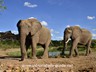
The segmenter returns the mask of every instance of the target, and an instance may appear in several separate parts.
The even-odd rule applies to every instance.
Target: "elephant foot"
[[[66,58],[66,56],[63,56],[63,58]]]
[[[90,55],[92,52],[92,50],[90,50],[89,53]]]
[[[25,61],[23,60],[27,59],[27,55],[26,57],[22,57],[21,60],[18,61]]]
[[[79,57],[79,54],[76,54],[75,57]]]
[[[22,59],[18,61],[24,61],[25,59],[20,58]]]
[[[18,61],[23,61],[27,59],[25,58],[20,58],[22,59]]]
[[[32,59],[37,59],[37,57],[35,56],[33,56]]]
[[[27,55],[23,56],[25,57],[21,57],[21,60],[18,61],[25,61],[23,60],[27,59]]]
[[[40,58],[44,59],[48,59],[48,56],[43,56]]]
[[[86,53],[85,56],[88,56],[89,54],[90,53]]]
[[[75,55],[76,58],[79,58],[79,55]]]
[[[88,56],[90,54],[85,54],[85,56]]]
[[[79,55],[74,56],[77,57],[79,57]]]
[[[72,58],[72,56],[67,57],[70,58]]]

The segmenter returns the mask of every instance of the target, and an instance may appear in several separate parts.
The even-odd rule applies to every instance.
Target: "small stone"
[[[12,70],[6,70],[3,72],[12,72]]]
[[[8,69],[12,69],[13,66],[12,65],[8,65],[7,67]]]

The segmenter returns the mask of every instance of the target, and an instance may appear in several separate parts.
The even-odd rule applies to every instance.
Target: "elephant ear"
[[[72,29],[72,33],[73,37],[77,37],[80,36],[82,31],[80,27],[78,26],[73,26]]]
[[[68,27],[67,30],[69,33],[72,33],[72,27]]]
[[[17,26],[18,28],[22,20],[19,20],[17,24]]]
[[[42,27],[41,23],[37,20],[35,19],[33,19],[29,22],[31,22],[31,35],[33,35],[37,33]]]
[[[19,20],[17,24],[17,26],[19,34],[20,36],[20,24],[22,20]]]

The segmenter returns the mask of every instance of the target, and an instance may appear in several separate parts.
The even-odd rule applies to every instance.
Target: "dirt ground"
[[[6,55],[6,53],[11,52],[17,51],[20,49],[10,49],[8,50],[0,50],[0,72],[96,72],[96,53],[94,52],[88,56],[82,56],[70,58],[62,58],[58,57],[56,58],[40,59],[27,59],[23,61],[18,61],[21,59],[17,57],[10,57]]]

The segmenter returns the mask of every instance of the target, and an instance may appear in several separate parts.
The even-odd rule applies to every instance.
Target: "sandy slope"
[[[12,49],[8,50],[5,50],[7,51],[1,50],[0,51],[0,72],[4,71],[7,72],[13,72],[11,71],[16,72],[35,72],[33,71],[38,72],[96,72],[96,54],[94,51],[91,55],[87,56],[82,56],[70,58],[56,58],[40,59],[27,59],[23,61],[19,61],[20,59],[21,58],[10,57],[6,55],[7,52],[14,51],[18,51],[18,49]]]

